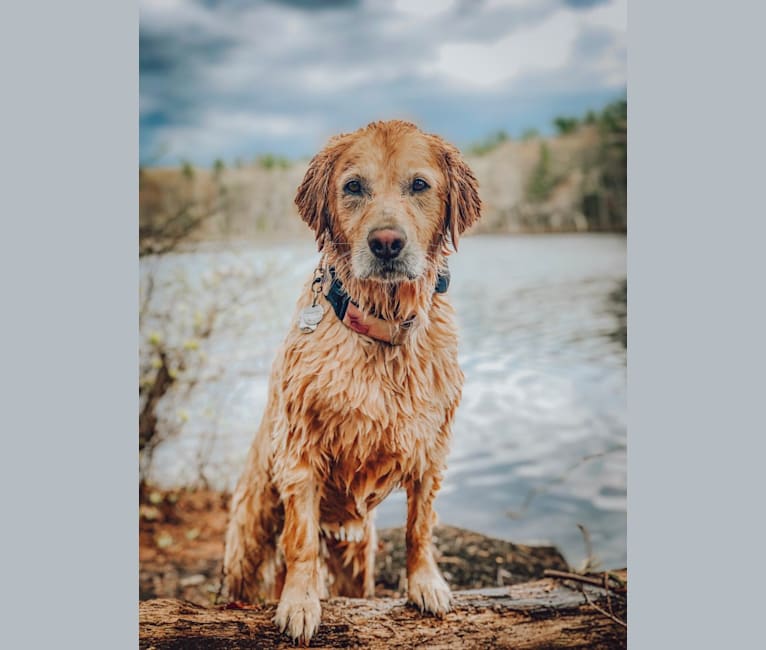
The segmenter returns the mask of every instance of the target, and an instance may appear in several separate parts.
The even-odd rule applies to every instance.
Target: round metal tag
[[[322,319],[324,312],[323,306],[316,304],[318,305],[308,306],[301,310],[299,321],[299,327],[303,332],[308,333],[313,332],[316,328],[318,324]]]

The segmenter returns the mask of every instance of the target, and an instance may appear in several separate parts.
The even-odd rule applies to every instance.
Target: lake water
[[[626,373],[625,318],[626,239],[618,235],[543,235],[539,236],[476,236],[463,239],[459,253],[450,259],[452,278],[449,293],[458,313],[461,364],[466,376],[463,400],[456,417],[447,474],[435,507],[443,522],[518,542],[553,542],[575,566],[586,557],[580,523],[589,531],[594,553],[605,569],[626,565]],[[147,337],[160,335],[185,363],[177,382],[161,403],[160,428],[163,436],[147,473],[153,482],[168,487],[203,481],[216,488],[233,488],[264,406],[269,368],[290,321],[298,291],[318,258],[311,242],[304,241],[184,253],[141,260],[142,290],[151,272],[156,280],[142,320],[142,359],[146,365],[154,352]],[[405,494],[399,490],[378,507],[378,526],[403,525],[406,513]],[[213,307],[217,313],[211,336],[195,339],[194,330]]]

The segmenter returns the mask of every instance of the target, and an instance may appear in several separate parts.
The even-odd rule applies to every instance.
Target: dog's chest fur
[[[391,346],[367,339],[345,327],[330,311],[312,334],[292,333],[286,340],[280,378],[276,377],[280,407],[286,418],[276,441],[293,458],[309,464],[321,482],[321,521],[332,525],[361,520],[396,487],[409,478],[419,478],[427,467],[443,467],[448,449],[449,424],[459,401],[463,376],[458,365],[453,311],[447,300],[440,296],[430,311],[428,320],[409,345]]]

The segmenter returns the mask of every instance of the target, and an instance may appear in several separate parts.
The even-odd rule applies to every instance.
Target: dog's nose
[[[405,233],[401,230],[397,228],[380,228],[370,232],[367,239],[369,247],[373,254],[378,258],[382,260],[388,260],[396,258],[400,253],[404,247],[407,241]]]

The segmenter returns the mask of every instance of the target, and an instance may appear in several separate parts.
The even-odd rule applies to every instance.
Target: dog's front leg
[[[433,509],[433,502],[440,486],[441,474],[436,472],[428,472],[420,479],[407,482],[408,511],[406,537],[407,556],[408,599],[424,611],[440,615],[449,611],[451,606],[451,596],[449,587],[440,573],[433,555],[432,532],[435,516]]]
[[[307,644],[319,627],[321,611],[320,604],[319,529],[319,491],[310,469],[293,474],[290,484],[282,494],[284,506],[284,526],[281,540],[284,554],[286,569],[286,578],[274,620],[278,627],[295,641]]]

